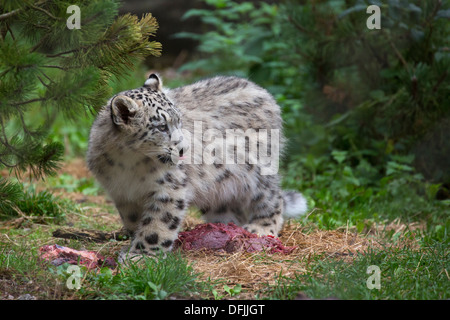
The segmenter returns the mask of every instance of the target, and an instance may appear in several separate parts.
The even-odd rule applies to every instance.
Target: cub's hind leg
[[[278,236],[279,233],[283,225],[283,200],[280,189],[276,188],[275,190],[264,190],[254,195],[251,199],[248,209],[249,212],[248,221],[243,227],[250,232],[260,235],[269,235]]]

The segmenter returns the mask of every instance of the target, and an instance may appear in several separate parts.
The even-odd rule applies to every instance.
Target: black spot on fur
[[[108,153],[105,153],[102,155],[106,162],[109,166],[114,166],[115,163],[114,162],[111,157],[110,157]]]
[[[173,230],[177,228],[179,226],[180,222],[180,218],[171,214],[170,212],[166,212],[162,218],[161,217],[161,221],[167,224],[168,224],[168,226],[169,230]]]
[[[142,162],[145,164],[147,164],[151,162],[151,158],[150,158],[146,156],[144,158],[143,156]]]
[[[166,212],[161,219],[162,222],[166,223],[170,223],[174,217],[170,212]]]
[[[163,203],[168,203],[172,201],[173,200],[169,197],[159,197],[161,198],[157,198],[156,200]]]
[[[272,213],[268,214],[269,215],[265,214],[257,215],[252,217],[249,222],[251,223],[257,220],[260,220],[269,218],[273,218],[275,214],[273,211]]]
[[[161,245],[162,246],[167,248],[171,246],[173,242],[172,240],[166,240],[162,242]]]
[[[221,205],[223,206],[218,207],[215,212],[216,213],[220,214],[221,213],[225,213],[227,210],[227,206],[225,205]]]
[[[183,187],[186,187],[187,186],[187,182],[190,180],[186,177],[181,181],[181,184],[179,184]]]
[[[243,213],[242,209],[238,208],[231,208],[231,210],[234,214],[238,216],[242,216],[243,214]]]
[[[160,210],[160,208],[155,204],[153,203],[147,206],[147,210],[151,212],[159,212]]]
[[[145,131],[139,138],[139,140],[142,140],[147,136],[147,132]]]
[[[259,210],[263,210],[269,208],[270,204],[269,206],[268,202],[262,201],[260,202],[258,202],[255,206],[256,209]]]
[[[257,195],[253,197],[251,201],[254,202],[258,202],[262,200],[264,196],[264,193],[258,193]]]
[[[177,217],[175,217],[171,220],[173,220],[171,225],[169,226],[169,230],[173,230],[177,228],[178,227],[180,223],[180,219]]]
[[[136,212],[132,212],[134,213],[129,214],[127,217],[128,220],[133,223],[137,222],[138,218],[139,218],[139,214]]]
[[[172,183],[174,182],[174,178],[173,177],[170,173],[166,173],[166,176],[165,174],[164,178],[168,183]]]
[[[232,174],[230,170],[226,169],[223,174],[219,176],[216,180],[218,182],[222,182],[224,180],[229,178]]]
[[[146,225],[150,224],[153,219],[152,217],[147,217],[145,218],[144,218],[142,222],[142,226],[146,226]]]
[[[177,209],[182,210],[186,207],[185,206],[184,200],[180,199],[181,200],[176,200],[176,205]]]
[[[159,238],[157,233],[153,233],[145,237],[145,240],[149,245],[153,245],[158,243],[158,238]]]

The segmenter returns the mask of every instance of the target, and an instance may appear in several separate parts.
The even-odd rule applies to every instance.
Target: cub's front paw
[[[135,263],[144,262],[146,258],[152,258],[157,259],[163,257],[167,254],[163,251],[159,251],[153,250],[154,251],[142,250],[137,250],[132,247],[134,246],[125,246],[125,248],[124,246],[119,254],[118,261],[121,264],[132,262]]]
[[[142,257],[158,257],[165,256],[165,252],[170,251],[171,246],[165,246],[163,242],[162,246],[157,244],[157,237],[148,237],[143,238],[139,237],[135,237],[132,241],[129,247],[124,247],[119,255],[119,262],[128,261],[137,261],[142,259]]]

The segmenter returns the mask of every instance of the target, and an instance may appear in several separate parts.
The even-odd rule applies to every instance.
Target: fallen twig
[[[62,229],[57,229],[52,233],[53,237],[69,239],[84,240],[96,242],[106,242],[110,240],[115,240],[119,241],[128,240],[129,236],[127,232],[123,229],[118,231],[108,232],[104,232],[96,230],[85,229],[66,228]]]

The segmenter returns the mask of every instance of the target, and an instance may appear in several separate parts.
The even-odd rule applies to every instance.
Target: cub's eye
[[[159,125],[157,128],[159,131],[164,132],[168,130],[168,126],[165,124],[161,124],[163,125]]]

